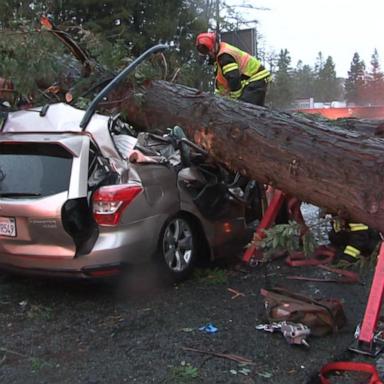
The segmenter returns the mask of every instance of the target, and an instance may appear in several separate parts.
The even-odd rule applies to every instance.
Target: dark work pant
[[[252,104],[260,106],[264,106],[265,99],[268,83],[266,79],[255,81],[250,83],[245,87],[241,96],[238,100]],[[289,219],[288,209],[287,202],[284,200],[283,204],[276,217],[275,224],[284,224],[288,223]],[[258,182],[259,188],[263,188],[263,184],[259,183]]]
[[[342,230],[335,232],[333,228],[328,235],[331,244],[342,251],[349,245],[357,249],[365,256],[369,256],[374,250],[380,240],[378,232],[369,228],[368,230],[354,231]]]
[[[268,84],[266,79],[261,79],[263,80],[258,80],[250,83],[245,87],[241,96],[238,100],[260,106],[264,106],[265,98]]]
[[[268,83],[269,82],[265,79],[260,80],[249,83],[249,85],[245,87],[241,97],[240,96],[239,100],[260,106],[264,106],[265,99]],[[279,211],[275,220],[275,224],[287,224],[289,220],[288,205],[285,199]],[[263,185],[259,183],[260,187]]]

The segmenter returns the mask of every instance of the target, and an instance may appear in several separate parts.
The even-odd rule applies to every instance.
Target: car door
[[[89,137],[82,135],[55,135],[47,136],[28,134],[3,134],[0,138],[0,254],[11,254],[28,257],[72,258],[76,253],[76,245],[63,220],[63,208],[69,200],[86,199],[87,192],[88,161],[90,142]]]

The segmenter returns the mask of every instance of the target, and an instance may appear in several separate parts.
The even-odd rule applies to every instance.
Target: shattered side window
[[[104,180],[105,180],[108,175],[108,173],[105,169],[100,163],[98,157],[98,153],[96,149],[91,143],[91,145],[89,153],[89,158],[88,181],[88,186],[90,189],[94,189],[96,187]]]

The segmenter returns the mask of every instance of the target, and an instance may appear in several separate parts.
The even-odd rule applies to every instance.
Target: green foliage
[[[11,30],[0,33],[0,73],[2,77],[12,80],[15,88],[19,93],[36,97],[36,95],[32,95],[32,90],[39,88],[46,88],[55,83],[64,83],[68,81],[68,77],[80,72],[80,68],[74,58],[66,53],[63,46],[58,44],[51,34],[47,32],[36,32],[32,27],[23,25],[16,31]]]
[[[366,87],[365,98],[366,102],[372,105],[379,105],[384,103],[384,75],[380,68],[379,55],[377,49],[375,49],[371,57],[371,61],[370,62],[371,66],[369,70],[366,75]]]
[[[384,103],[384,75],[380,68],[379,57],[378,51],[375,49],[371,57],[370,65],[371,64],[369,71],[366,71],[366,67],[364,61],[360,60],[359,54],[355,53],[352,60],[350,69],[345,84],[346,98],[347,102],[359,105],[376,105]]]
[[[38,18],[42,14],[49,14],[54,24],[67,31],[107,73],[115,73],[148,48],[160,42],[171,42],[180,49],[167,52],[167,64],[161,63],[162,59],[152,60],[152,65],[140,66],[136,80],[159,78],[176,81],[199,88],[208,89],[212,73],[204,65],[199,65],[194,47],[194,41],[197,34],[208,29],[212,22],[215,13],[214,2],[210,0],[165,0],[161,2],[153,0],[107,0],[102,2],[95,0],[69,0],[65,1],[39,0],[28,0],[22,1],[8,0],[0,3],[0,77],[11,79],[19,93],[29,97],[31,101],[39,103],[40,92],[35,92],[53,84],[65,84],[68,91],[76,83],[75,96],[81,97],[92,82],[80,78],[81,66],[59,40],[46,31],[39,32]],[[224,28],[230,28],[230,24],[223,23]],[[75,35],[75,29],[82,31]],[[101,79],[94,79],[93,83],[97,82]]]
[[[315,85],[315,90],[314,95],[317,101],[324,102],[328,102],[339,99],[340,91],[336,75],[335,65],[331,56],[328,56],[325,62],[318,70],[316,74]]]
[[[300,228],[299,224],[291,220],[288,224],[281,224],[275,225],[270,228],[265,230],[265,234],[266,236],[262,239],[260,244],[263,250],[264,255],[268,259],[274,254],[278,252],[285,251],[292,252],[298,250],[300,245],[299,240],[299,234]]]
[[[281,50],[277,64],[277,69],[272,77],[274,77],[269,98],[274,106],[284,109],[290,107],[295,100],[313,98],[317,101],[328,102],[342,98],[342,88],[340,80],[336,76],[335,65],[331,56],[324,61],[321,51],[319,53],[314,68],[308,65],[304,65],[301,59],[297,64],[296,68],[292,69],[290,66],[291,60],[288,50]]]
[[[362,94],[366,83],[365,76],[365,66],[364,61],[360,60],[360,55],[356,52],[353,57],[350,69],[348,73],[348,77],[345,82],[346,99],[348,103],[353,103],[360,104],[364,102]]]
[[[31,363],[31,366],[32,372],[36,373],[38,372],[46,366],[47,366],[46,362],[43,360],[39,358],[34,357],[30,359]]]
[[[291,71],[291,58],[288,50],[286,49],[280,51],[279,58],[277,64],[277,70],[273,77],[273,81],[271,86],[270,95],[269,97],[274,107],[283,109],[288,107],[292,104],[293,100],[292,76]]]
[[[308,99],[314,96],[315,84],[315,73],[309,65],[303,65],[302,61],[299,61],[296,68],[292,73],[293,87],[294,99]]]
[[[44,321],[51,321],[53,318],[53,310],[51,307],[40,305],[36,305],[32,304],[26,313],[27,318],[32,319]]]
[[[223,285],[228,283],[228,275],[226,270],[218,268],[214,268],[212,269],[196,269],[194,272],[194,277],[200,281],[208,285]]]
[[[235,30],[245,22],[234,7],[228,6],[224,0],[147,0],[106,0],[101,2],[97,0],[69,0],[63,1],[41,0],[5,0],[0,3],[0,77],[11,78],[18,92],[38,102],[47,98],[40,91],[53,84],[64,85],[66,90],[71,89],[76,97],[84,97],[84,91],[100,82],[100,78],[81,79],[81,66],[64,46],[48,32],[39,32],[38,18],[42,14],[49,14],[55,24],[73,36],[75,30],[81,31],[74,36],[80,46],[88,51],[91,57],[99,64],[105,74],[116,73],[146,49],[160,42],[170,42],[179,48],[166,53],[166,65],[157,57],[148,65],[140,66],[135,79],[138,83],[144,79],[160,78],[173,81],[207,91],[211,91],[214,76],[212,67],[201,63],[194,47],[194,40],[198,33],[219,27],[221,31]],[[296,99],[315,97],[316,101],[330,101],[340,99],[341,91],[340,79],[336,79],[335,64],[329,55],[326,59],[320,51],[313,67],[299,62],[295,69],[291,69],[291,57],[287,49],[282,49],[278,56],[262,51],[261,55],[273,73],[273,81],[267,95],[268,101],[274,107],[285,109],[291,107]],[[384,102],[383,75],[380,69],[378,54],[376,49],[372,55],[370,72],[366,73],[364,63],[356,52],[354,56],[346,85],[346,93],[348,102],[376,104]]]
[[[310,257],[314,252],[317,246],[317,242],[312,232],[311,231],[307,231],[302,237],[301,239],[302,241],[302,249],[306,257]]]
[[[172,378],[179,384],[181,384],[193,382],[199,377],[199,369],[195,367],[194,367],[189,363],[182,361],[179,367],[173,367],[171,371]]]
[[[310,231],[306,232],[303,236],[300,236],[301,225],[294,221],[289,221],[289,224],[280,224],[272,226],[270,229],[265,230],[265,237],[260,242],[260,246],[262,247],[264,256],[266,260],[270,259],[275,254],[286,251],[290,253],[291,252],[302,250],[307,258],[312,255],[317,245],[313,235]]]

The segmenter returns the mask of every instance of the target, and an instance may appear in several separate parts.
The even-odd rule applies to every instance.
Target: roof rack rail
[[[88,107],[80,123],[80,128],[84,131],[96,110],[98,103],[125,78],[132,71],[142,62],[149,56],[155,53],[168,49],[170,45],[164,44],[159,44],[152,47],[146,51],[132,62],[104,87],[99,93],[92,101]]]

